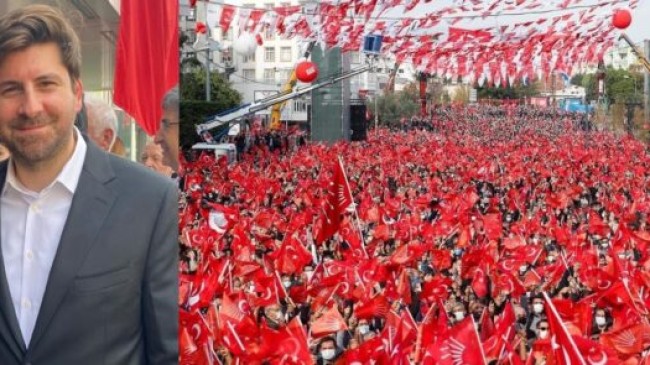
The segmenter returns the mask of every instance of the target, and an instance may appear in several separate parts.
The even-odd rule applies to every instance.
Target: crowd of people
[[[184,188],[180,197],[180,345],[183,364],[648,364],[650,343],[650,264],[648,216],[650,209],[650,155],[647,146],[629,136],[586,129],[583,116],[525,107],[477,107],[441,109],[430,118],[398,131],[374,130],[366,142],[325,144],[309,143],[286,155],[270,151],[267,145],[259,144],[232,166],[206,155],[184,164]]]

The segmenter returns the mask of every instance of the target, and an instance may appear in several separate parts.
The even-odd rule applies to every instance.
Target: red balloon
[[[258,33],[255,37],[257,44],[261,46],[263,45],[263,39],[261,35],[259,34]]]
[[[614,12],[613,21],[613,26],[619,29],[626,29],[631,24],[632,18],[630,13],[629,10],[625,9],[618,9]]]
[[[299,63],[296,67],[296,77],[302,82],[309,83],[314,81],[318,76],[318,68],[316,64],[310,61],[306,61]]]

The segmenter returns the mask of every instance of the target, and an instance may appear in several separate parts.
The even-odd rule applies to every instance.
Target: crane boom
[[[259,101],[247,104],[228,110],[213,117],[205,123],[196,125],[196,130],[199,135],[203,137],[205,132],[240,119],[259,111],[302,95],[314,90],[330,85],[342,80],[365,72],[372,68],[368,65],[359,68],[325,78],[318,82],[308,86],[291,91],[281,92]]]
[[[633,52],[641,62],[648,72],[650,72],[650,61],[647,59],[642,51],[636,47],[629,37],[624,33],[618,38],[625,40],[631,48]]]
[[[282,110],[286,103],[285,101],[273,105],[271,108],[270,121],[269,125],[271,129],[281,129],[281,114]],[[294,66],[289,78],[283,86],[282,91],[284,93],[288,93],[292,92],[297,83],[298,80],[296,72],[296,67]],[[316,43],[315,41],[311,41],[308,45],[303,56],[306,59],[308,59]]]

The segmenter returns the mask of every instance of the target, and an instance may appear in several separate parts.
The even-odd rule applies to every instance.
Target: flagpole
[[[571,336],[561,320],[561,318],[551,300],[546,292],[542,292],[545,301],[552,313],[555,317],[553,321],[559,321],[560,326],[560,330],[563,331],[566,338],[576,354],[581,354]],[[584,358],[580,355],[581,365],[586,365]]]
[[[472,324],[473,329],[475,334],[478,341],[479,346],[478,346],[481,353],[481,355],[483,362],[484,365],[487,365],[488,363],[486,359],[482,343],[480,339],[480,337],[478,333],[477,326],[474,320],[473,316],[468,316],[471,318]]]
[[[353,207],[355,217],[357,226],[361,240],[361,246],[367,259],[369,257],[367,252],[365,248],[365,242],[363,234],[361,228],[359,216],[357,210],[356,205],[352,196],[352,192],[348,181],[347,174],[344,167],[342,157],[338,154],[338,160],[340,168],[343,173],[345,183],[347,188],[350,193],[351,203]]]
[[[295,304],[292,300],[288,294],[288,293],[284,287],[284,286],[277,270],[274,270],[276,278],[277,278],[279,282],[283,292],[288,302],[295,306]]]

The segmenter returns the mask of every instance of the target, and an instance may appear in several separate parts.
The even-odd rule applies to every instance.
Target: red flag
[[[366,302],[361,304],[355,305],[354,312],[355,317],[359,319],[371,319],[374,317],[384,317],[389,313],[390,305],[384,295],[380,294],[370,300]]]
[[[342,330],[347,330],[348,328],[343,318],[335,305],[328,309],[323,315],[312,322],[311,327],[311,333],[313,337],[321,337]]]
[[[312,257],[310,253],[300,242],[294,234],[289,237],[286,237],[279,250],[268,256],[275,259],[276,267],[279,272],[285,274],[293,274],[302,272],[303,268],[312,261]]]
[[[615,350],[622,355],[632,355],[641,353],[650,343],[650,326],[644,323],[638,323],[633,325],[632,325],[607,333],[601,335],[601,343],[608,347]]]
[[[409,276],[407,270],[403,270],[400,275],[396,290],[400,298],[404,304],[410,305],[412,301],[411,292],[411,286]]]
[[[422,364],[453,365],[459,364],[470,365],[484,365],[486,364],[481,343],[473,321],[473,317],[469,316],[452,328],[449,332],[449,336],[444,340],[429,346],[423,358]]]
[[[321,217],[320,229],[316,237],[316,242],[320,243],[328,239],[338,231],[342,220],[341,215],[352,203],[352,197],[345,176],[341,160],[339,160],[335,165],[333,169],[333,177],[329,184],[329,188],[323,214]]]
[[[559,315],[553,303],[544,291],[545,304],[546,312],[549,322],[552,347],[555,360],[558,365],[586,365],[585,361]]]
[[[220,17],[219,24],[224,34],[225,33],[226,33],[230,26],[233,20],[235,12],[235,7],[231,5],[223,5]]]
[[[120,7],[120,22],[116,53],[116,64],[114,82],[114,103],[123,109],[138,122],[148,135],[154,135],[158,130],[162,113],[161,102],[165,93],[179,83],[178,8],[178,4],[172,1],[162,1],[153,6],[149,2],[137,0],[122,0]]]
[[[485,267],[481,268],[477,268],[474,272],[473,279],[471,285],[474,292],[478,298],[484,298],[488,293],[488,278],[485,271]]]

